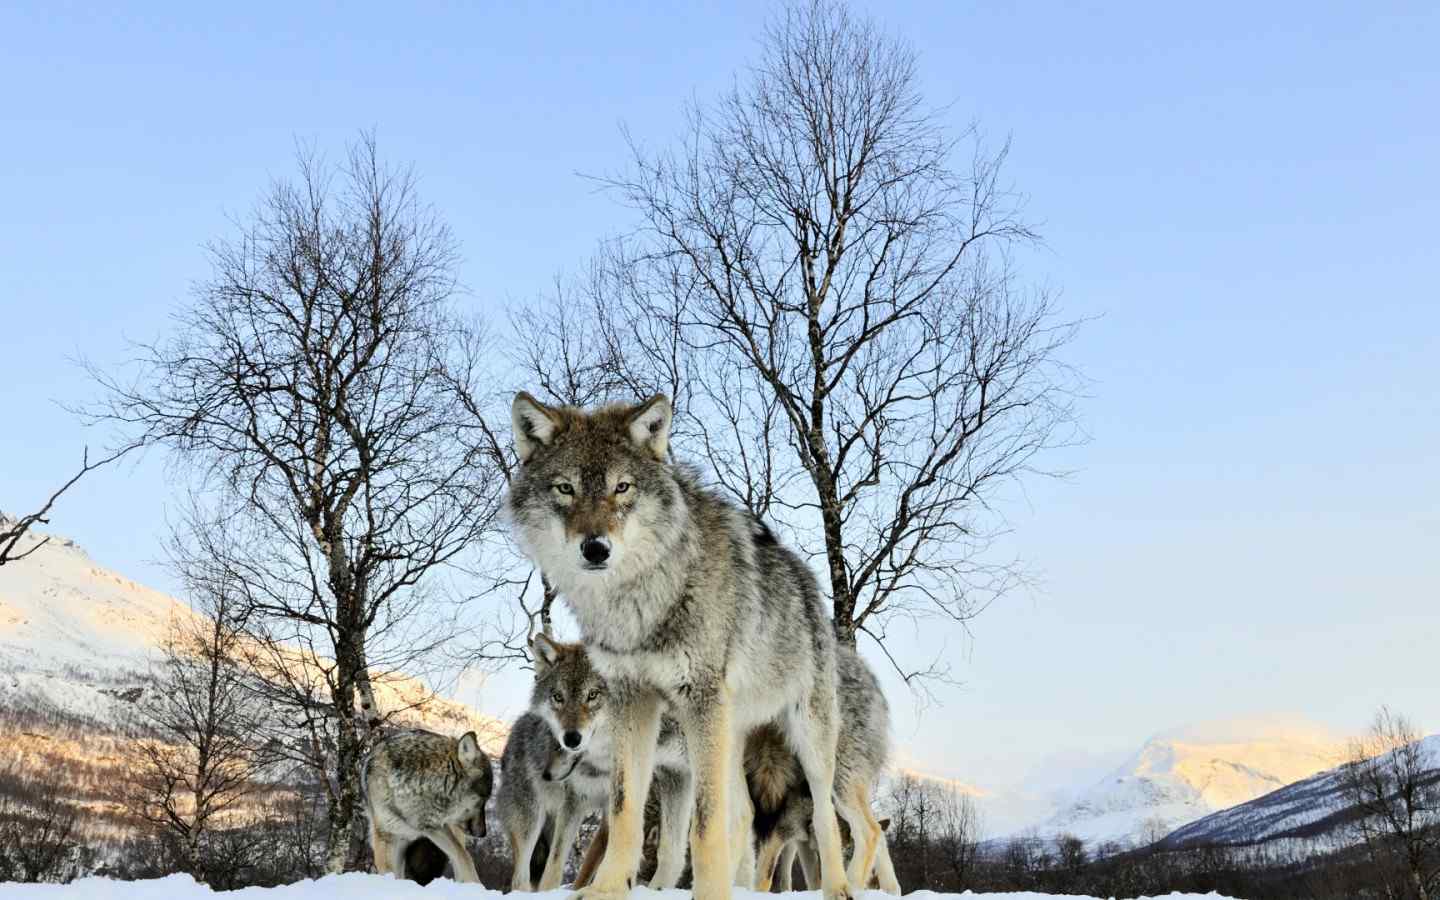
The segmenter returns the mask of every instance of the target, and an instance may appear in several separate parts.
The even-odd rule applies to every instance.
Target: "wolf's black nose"
[[[563,740],[566,747],[572,750],[578,749],[582,740],[581,734],[577,731],[566,731],[563,737]]]
[[[606,539],[596,536],[584,538],[580,547],[582,555],[591,564],[598,565],[605,562],[611,553],[609,543]]]

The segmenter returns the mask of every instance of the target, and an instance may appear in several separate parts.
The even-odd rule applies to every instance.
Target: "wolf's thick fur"
[[[537,675],[532,692],[531,710],[514,723],[502,760],[502,784],[496,801],[513,854],[512,890],[531,890],[529,859],[542,832],[548,823],[550,850],[538,890],[551,890],[560,886],[565,862],[584,816],[603,807],[610,787],[612,742],[606,701],[608,690],[582,645],[558,643],[541,635],[534,642]],[[655,787],[663,813],[658,865],[650,886],[657,888],[674,887],[683,873],[685,858],[684,838],[693,799],[683,741],[673,720],[662,724]]]
[[[663,396],[636,406],[614,405],[590,412],[547,406],[522,393],[515,398],[512,414],[520,465],[511,483],[509,508],[517,540],[561,593],[580,625],[587,648],[609,686],[614,745],[608,848],[587,898],[624,896],[640,858],[643,802],[649,788],[662,709],[676,717],[687,743],[696,792],[691,845],[696,900],[729,899],[732,878],[747,882],[743,861],[751,845],[750,803],[743,789],[740,744],[754,727],[776,721],[799,760],[814,798],[814,818],[826,898],[848,897],[832,796],[838,716],[834,635],[813,575],[802,560],[780,545],[766,525],[701,485],[690,472],[667,461],[671,406]]]
[[[362,782],[370,826],[370,839],[377,872],[405,876],[407,848],[418,838],[424,837],[447,855],[457,881],[480,882],[461,827],[474,827],[482,837],[485,832],[484,809],[494,783],[491,764],[472,731],[458,739],[416,729],[397,732],[379,739],[362,765]]]
[[[872,792],[886,764],[889,751],[889,707],[876,677],[858,653],[847,646],[836,646],[841,721],[837,746],[835,790],[836,809],[849,827],[853,848],[847,876],[852,887],[867,887],[873,869],[883,891],[900,894],[883,829],[873,815]],[[813,814],[811,796],[798,763],[778,729],[765,725],[750,734],[745,750],[746,780],[755,809],[755,833],[759,844],[756,890],[769,891],[778,859],[784,867],[781,883],[787,883],[792,856],[786,849],[810,843],[810,825]],[[807,871],[807,884],[814,877]]]

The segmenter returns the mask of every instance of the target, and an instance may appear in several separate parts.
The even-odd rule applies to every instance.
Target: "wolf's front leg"
[[[644,808],[650,785],[660,722],[659,698],[653,693],[625,685],[612,686],[613,765],[609,800],[607,806],[608,842],[604,858],[596,872],[593,883],[575,894],[575,900],[615,900],[627,894],[638,867],[643,846]]]
[[[560,887],[563,878],[565,866],[578,833],[583,818],[578,800],[569,797],[555,817],[551,846],[546,865],[537,889],[542,892],[554,890]]]
[[[731,700],[723,686],[717,685],[714,690],[704,692],[694,689],[683,723],[696,788],[691,844],[694,900],[729,900],[736,861],[731,855],[730,782],[734,765],[731,758],[734,751]]]
[[[393,870],[393,852],[388,835],[380,831],[375,824],[375,814],[370,812],[370,839],[374,866],[377,874],[390,874]]]
[[[481,881],[469,851],[463,838],[452,825],[427,831],[423,834],[448,856],[457,882],[481,884]]]

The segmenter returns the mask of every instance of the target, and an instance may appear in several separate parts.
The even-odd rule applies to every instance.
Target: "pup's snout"
[[[547,782],[552,781],[553,777],[548,767],[542,774],[542,779]]]
[[[578,731],[570,730],[563,735],[563,742],[566,748],[572,750],[578,750],[582,742],[582,736]]]
[[[611,546],[609,540],[602,536],[593,535],[585,538],[580,545],[581,552],[586,561],[592,565],[600,565],[607,561],[611,552]]]

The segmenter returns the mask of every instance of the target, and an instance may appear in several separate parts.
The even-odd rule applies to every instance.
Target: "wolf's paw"
[[[568,900],[625,900],[629,893],[630,884],[626,883],[615,887],[592,884],[571,894]]]
[[[853,892],[848,885],[841,885],[841,886],[824,890],[823,894],[824,900],[855,900],[856,892]]]

